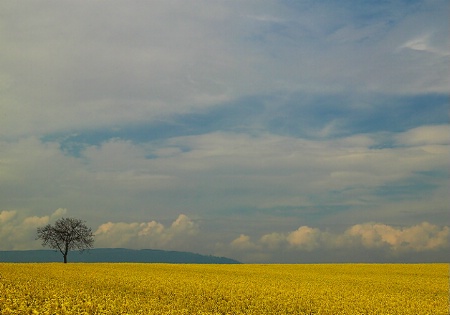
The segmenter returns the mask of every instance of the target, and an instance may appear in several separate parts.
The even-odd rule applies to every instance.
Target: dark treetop
[[[78,250],[83,251],[87,249],[93,248],[94,238],[91,228],[87,227],[84,221],[73,218],[62,218],[57,220],[54,225],[49,224],[43,227],[37,229],[37,239],[42,239],[42,246],[49,247],[58,251],[64,256],[64,263],[67,263],[67,256],[69,251],[74,250]]]

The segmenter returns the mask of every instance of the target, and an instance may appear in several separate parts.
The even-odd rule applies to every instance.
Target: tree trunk
[[[69,250],[69,244],[66,240],[63,256],[64,256],[64,263],[67,263],[67,257]]]

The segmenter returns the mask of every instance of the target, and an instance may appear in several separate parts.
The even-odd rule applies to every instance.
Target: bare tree
[[[42,239],[42,246],[47,246],[58,251],[60,251],[64,258],[64,263],[67,263],[67,257],[69,250],[79,249],[81,252],[87,249],[93,248],[94,238],[91,228],[87,227],[84,221],[73,218],[61,218],[55,222],[54,226],[49,224],[43,227],[37,229],[37,239]]]

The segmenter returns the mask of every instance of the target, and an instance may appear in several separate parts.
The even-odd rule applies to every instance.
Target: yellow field
[[[427,314],[440,315],[449,314],[449,268],[447,264],[390,265],[368,264],[318,265],[206,265],[140,264],[88,264],[78,263],[18,264],[0,263],[0,314],[334,314]]]

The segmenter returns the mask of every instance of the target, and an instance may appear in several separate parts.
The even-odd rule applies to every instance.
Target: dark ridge
[[[190,252],[171,251],[147,249],[136,250],[121,248],[97,248],[81,253],[77,251],[70,252],[68,256],[68,262],[129,262],[152,263],[169,263],[204,264],[239,264],[240,262],[229,258],[198,254]],[[52,250],[23,250],[21,251],[0,251],[0,262],[62,262],[63,258],[60,253]]]

